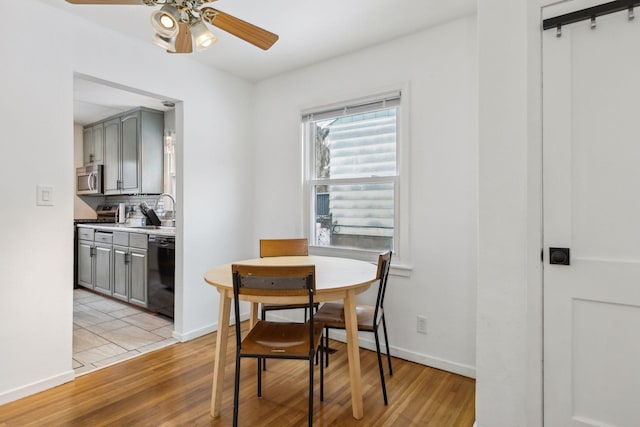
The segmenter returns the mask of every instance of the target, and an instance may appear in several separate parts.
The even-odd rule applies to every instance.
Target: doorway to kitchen
[[[181,315],[179,310],[174,312],[174,300],[181,287],[175,280],[175,251],[168,260],[166,248],[151,244],[158,239],[157,234],[174,242],[177,234],[176,215],[179,211],[176,180],[177,172],[176,147],[179,143],[182,106],[180,101],[77,73],[74,78],[74,165],[78,170],[93,167],[100,170],[101,189],[88,194],[74,191],[74,230],[84,230],[81,236],[76,234],[74,259],[73,368],[76,375],[81,375],[175,343],[173,318]],[[148,211],[152,212],[159,224],[145,223]],[[162,295],[160,305],[156,297]]]

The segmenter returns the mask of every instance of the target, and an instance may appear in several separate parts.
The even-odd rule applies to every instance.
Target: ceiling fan
[[[215,36],[207,27],[204,21],[264,50],[268,49],[279,39],[277,35],[233,16],[204,5],[217,0],[65,0],[69,3],[75,4],[110,5],[137,5],[162,6],[151,14],[151,23],[156,33],[153,39],[154,43],[164,48],[171,53],[192,53],[194,42],[197,51],[202,51],[212,46],[217,40]]]

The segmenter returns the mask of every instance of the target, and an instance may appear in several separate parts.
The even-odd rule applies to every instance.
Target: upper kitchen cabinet
[[[104,135],[103,124],[101,123],[94,125],[85,127],[83,133],[83,158],[84,166],[96,165],[103,164],[104,146]]]
[[[158,194],[163,192],[163,147],[164,113],[162,112],[141,107],[130,111],[104,122],[104,195],[121,194]]]
[[[121,119],[119,117],[104,122],[105,138],[104,160],[105,166],[103,172],[103,191],[112,191],[112,194],[119,193],[120,174],[119,167],[121,155],[120,156],[121,138]]]

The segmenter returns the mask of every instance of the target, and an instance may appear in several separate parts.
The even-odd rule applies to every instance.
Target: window
[[[379,252],[385,250],[397,250],[398,230],[398,210],[399,172],[398,161],[399,143],[400,91],[363,100],[330,107],[314,109],[303,113],[302,120],[306,159],[306,191],[308,207],[308,219],[309,241],[312,249],[331,248],[332,252],[343,250],[349,253]]]

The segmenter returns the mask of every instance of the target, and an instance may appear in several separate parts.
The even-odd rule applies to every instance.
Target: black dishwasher
[[[159,313],[174,319],[174,302],[175,266],[175,237],[171,236],[149,235],[148,256],[148,308]]]

